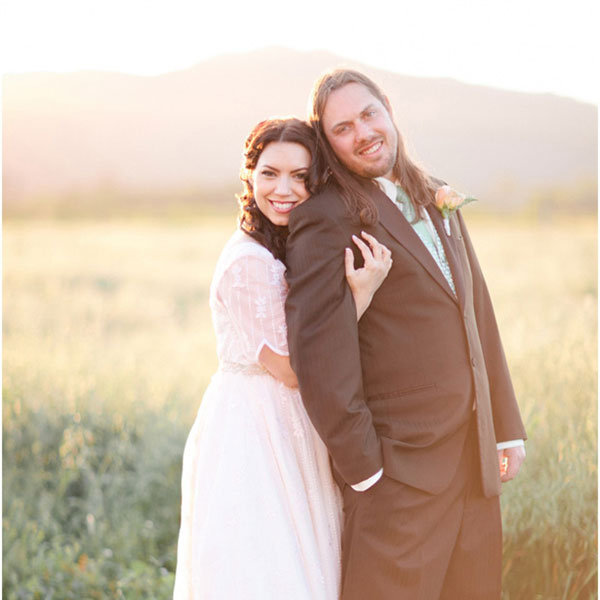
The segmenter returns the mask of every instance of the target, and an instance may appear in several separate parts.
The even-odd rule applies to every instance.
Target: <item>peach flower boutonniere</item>
[[[435,196],[435,206],[442,214],[444,221],[444,225],[447,235],[450,236],[449,216],[457,210],[466,204],[477,200],[476,198],[467,196],[455,190],[448,185],[444,185],[437,190]]]

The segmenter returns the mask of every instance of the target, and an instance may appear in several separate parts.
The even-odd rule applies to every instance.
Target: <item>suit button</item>
[[[475,366],[475,358],[473,357],[471,357],[471,363],[474,368]]]

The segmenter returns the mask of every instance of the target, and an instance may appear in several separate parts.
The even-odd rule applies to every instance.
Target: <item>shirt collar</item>
[[[374,179],[378,184],[382,191],[394,202],[396,201],[397,190],[395,183],[384,177],[378,177]]]

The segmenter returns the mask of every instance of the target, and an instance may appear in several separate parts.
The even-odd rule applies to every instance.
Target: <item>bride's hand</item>
[[[361,317],[369,305],[375,292],[380,286],[386,277],[392,265],[391,251],[372,236],[363,231],[361,235],[368,244],[356,236],[352,236],[353,241],[359,248],[364,260],[364,266],[358,269],[354,269],[354,257],[350,248],[345,249],[345,268],[347,280],[355,301],[357,312],[357,320]]]

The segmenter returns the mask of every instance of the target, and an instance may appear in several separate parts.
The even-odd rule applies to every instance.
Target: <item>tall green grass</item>
[[[207,304],[209,281],[220,249],[234,227],[234,218],[207,218],[192,224],[145,222],[7,222],[4,229],[3,480],[3,597],[8,600],[82,598],[170,598],[172,588],[179,514],[181,453],[204,389],[216,365],[212,328]],[[505,485],[502,499],[505,535],[504,600],[596,598],[596,223],[585,221],[537,225],[511,221],[476,221],[470,227],[492,294],[516,389],[528,431],[527,461],[518,479]]]
[[[585,599],[597,597],[597,362],[596,238],[594,228],[565,223],[537,228],[512,223],[501,233],[492,227],[474,231],[480,259],[486,271],[515,385],[528,433],[527,459],[519,478],[505,485],[502,497],[504,524],[504,599]]]

